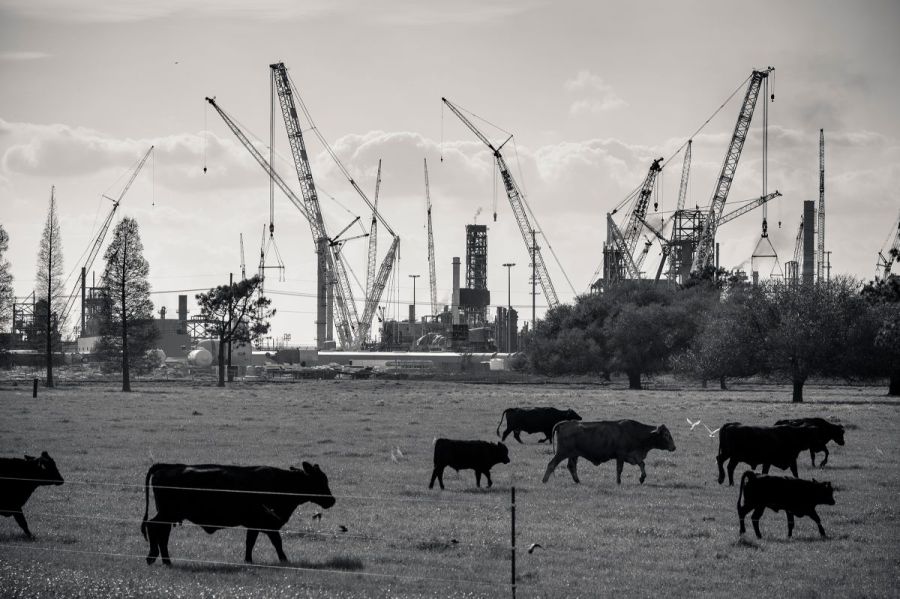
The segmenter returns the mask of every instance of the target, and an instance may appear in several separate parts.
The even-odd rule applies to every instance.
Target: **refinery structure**
[[[258,273],[265,278],[268,269],[284,269],[274,247],[274,204],[277,192],[285,196],[307,223],[317,260],[315,276],[316,347],[296,348],[287,343],[233,347],[230,362],[242,377],[273,360],[302,369],[334,363],[355,367],[424,369],[456,366],[473,358],[488,368],[509,368],[510,357],[520,351],[536,321],[535,298],[540,294],[543,307],[551,309],[561,304],[546,257],[554,253],[504,155],[512,135],[497,144],[473,123],[473,115],[444,97],[441,102],[490,153],[528,258],[532,299],[531,313],[523,318],[512,304],[509,289],[489,289],[488,270],[515,266],[490,256],[490,226],[473,222],[461,230],[440,230],[459,250],[450,256],[436,256],[428,164],[423,160],[424,226],[426,230],[428,274],[421,287],[429,309],[420,316],[416,311],[415,293],[418,275],[410,275],[414,295],[406,318],[389,318],[385,310],[391,280],[396,278],[401,236],[378,209],[382,167],[379,162],[374,194],[370,199],[322,136],[282,62],[270,65],[271,98],[270,135],[285,130],[295,172],[289,177],[275,170],[274,139],[269,140],[268,156],[214,96],[205,100],[270,180],[270,224],[263,234]],[[819,130],[819,199],[805,199],[792,254],[783,264],[768,234],[767,207],[782,194],[768,186],[767,169],[769,104],[775,100],[769,84],[774,68],[753,70],[740,88],[741,105],[707,206],[688,206],[693,140],[704,128],[696,129],[672,155],[653,159],[632,193],[597,221],[605,223],[605,241],[585,250],[592,262],[600,262],[586,292],[602,293],[623,281],[644,279],[663,285],[682,285],[689,279],[722,269],[751,283],[771,278],[793,286],[831,278],[831,261],[825,238],[825,130]],[[57,322],[71,325],[73,338],[60,339],[64,352],[87,360],[97,340],[105,293],[94,281],[93,267],[121,202],[154,150],[151,146],[133,170],[112,205],[82,264]],[[352,236],[349,231],[359,217],[336,232],[326,227],[305,135],[315,134],[346,181],[372,213],[367,232]],[[161,364],[181,364],[194,369],[213,368],[217,342],[207,338],[205,321],[188,313],[188,295],[181,294],[174,317],[161,307],[153,321],[159,332],[157,344]],[[747,270],[720,263],[719,242],[728,224],[758,208],[762,213],[760,237]],[[762,188],[759,196],[735,201],[728,196],[753,122],[761,126]],[[40,357],[31,346],[41,325],[35,293],[16,300],[6,345],[24,362]],[[650,216],[664,169],[680,167],[676,207],[666,215]],[[356,280],[344,249],[347,241],[367,236],[365,286]],[[438,303],[436,263],[451,264],[450,301],[445,306]],[[879,277],[888,277],[891,266],[887,248],[882,248]],[[900,225],[893,226],[889,246],[900,248]],[[246,277],[241,236],[241,277]],[[649,259],[654,246],[659,262]]]

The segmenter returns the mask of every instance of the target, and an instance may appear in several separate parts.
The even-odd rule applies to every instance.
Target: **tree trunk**
[[[726,384],[726,378],[724,375],[720,376],[720,389],[723,390],[728,390],[728,388]]]
[[[128,344],[128,338],[127,317],[124,309],[125,303],[125,290],[123,283],[122,294],[123,309],[122,316],[122,374],[123,378],[122,389],[123,392],[131,392],[130,379],[130,368]]]
[[[708,385],[708,379],[704,378],[701,381],[701,387],[704,389],[706,389]]]
[[[218,381],[217,386],[224,387],[225,385],[224,371],[225,367],[225,356],[224,345],[225,347],[224,335],[219,335],[218,360]]]
[[[640,372],[628,372],[629,385],[629,389],[640,390],[642,389]]]
[[[47,317],[46,326],[46,366],[47,370],[46,381],[47,388],[54,388],[52,354],[52,338],[53,334],[52,311],[51,301],[52,295],[50,291],[52,282],[52,278],[48,277]]]
[[[792,399],[793,403],[803,403],[803,388],[805,379],[801,378],[795,378],[793,381],[793,394]]]
[[[896,369],[890,374],[888,396],[900,396],[900,369]]]

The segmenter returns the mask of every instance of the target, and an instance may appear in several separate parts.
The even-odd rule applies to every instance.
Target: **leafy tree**
[[[5,330],[7,322],[11,320],[12,307],[14,302],[13,289],[12,285],[13,277],[10,271],[10,262],[6,260],[5,255],[8,249],[9,236],[0,223],[0,331]]]
[[[753,324],[761,334],[761,348],[772,371],[786,374],[792,381],[794,402],[803,402],[803,385],[812,374],[829,375],[840,374],[844,369],[842,363],[850,358],[851,347],[851,334],[865,310],[861,297],[857,292],[858,283],[850,278],[839,277],[831,281],[799,285],[771,283],[761,286],[761,292],[755,294],[749,304]]]
[[[218,386],[224,387],[225,353],[226,344],[234,342],[251,342],[266,334],[270,327],[269,319],[275,314],[275,310],[270,308],[271,300],[256,294],[263,280],[257,275],[249,279],[245,279],[236,283],[221,285],[205,293],[197,294],[196,298],[201,311],[201,316],[205,321],[205,329],[207,333],[218,339]]]
[[[35,320],[41,319],[47,325],[43,327],[42,338],[44,342],[46,370],[47,368],[46,383],[47,387],[54,387],[53,374],[53,331],[61,329],[64,323],[59,322],[64,306],[63,290],[62,286],[63,260],[59,223],[56,209],[55,188],[52,188],[47,218],[40,243],[36,281],[36,294],[38,299],[43,300],[41,316],[35,315]]]
[[[144,356],[158,336],[158,331],[152,320],[153,305],[149,295],[150,286],[148,281],[149,265],[143,255],[143,246],[139,233],[138,223],[133,218],[125,217],[119,222],[114,231],[113,238],[104,255],[106,265],[100,282],[104,290],[101,333],[97,351],[103,361],[121,360],[122,379],[122,392],[131,392],[130,377],[132,364],[140,372],[149,367]]]
[[[891,274],[888,278],[870,282],[863,287],[861,295],[870,304],[875,323],[876,329],[873,347],[877,351],[872,355],[866,355],[872,360],[865,363],[875,365],[879,375],[887,374],[889,378],[888,396],[900,396],[900,276]]]
[[[574,305],[561,305],[549,311],[544,319],[538,322],[530,337],[526,350],[528,361],[532,368],[538,372],[549,375],[594,373],[608,371],[608,359],[602,333],[602,326],[608,312],[608,303],[603,295],[588,295],[577,297]]]

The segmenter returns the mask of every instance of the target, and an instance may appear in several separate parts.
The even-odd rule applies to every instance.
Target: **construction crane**
[[[377,208],[380,190],[382,161],[379,159],[374,197],[374,208],[370,225],[368,246],[367,265],[366,292],[365,290],[366,298],[370,295],[374,282],[376,271],[377,247],[377,226],[378,222],[377,215]]]
[[[692,140],[689,138],[685,151],[678,198],[676,208],[676,214],[683,210],[686,199],[688,189],[690,170],[692,155]],[[670,277],[674,275],[677,267],[675,255],[670,250],[676,234],[674,227],[669,237],[669,243],[663,246],[664,252],[664,258],[668,258],[670,265]],[[662,263],[655,279],[658,280],[661,273]]]
[[[429,267],[431,310],[431,314],[434,315],[438,313],[437,304],[436,277],[434,243],[432,223],[432,206],[430,198],[430,193],[427,163],[427,159],[423,159],[424,163],[425,191],[425,200],[427,227],[427,251]]]
[[[240,254],[241,260],[240,264],[241,270],[241,279],[244,280],[246,279],[246,273],[245,258],[243,238],[242,233],[240,233]]]
[[[635,260],[633,256],[642,230],[642,225],[658,174],[661,170],[662,157],[654,160],[637,194],[626,222],[624,232],[612,223],[613,231],[613,245],[616,251],[610,255],[617,261],[621,259],[625,261],[624,269],[629,278],[635,279],[640,278],[640,269],[652,243],[648,239],[641,253]],[[608,214],[608,222],[612,222],[610,217],[617,212],[618,208]],[[617,273],[622,271],[617,267],[608,271]],[[626,256],[632,258],[627,260]]]
[[[817,280],[821,282],[825,280],[825,251],[824,247],[825,231],[825,163],[824,129],[820,129],[819,150],[819,198],[817,220]]]
[[[886,251],[879,251],[878,256],[878,267],[882,272],[882,279],[885,280],[891,276],[891,272],[894,261],[900,261],[900,216],[898,216],[890,249]]]
[[[713,262],[715,251],[715,234],[735,173],[747,135],[762,83],[775,68],[769,67],[764,70],[754,70],[749,78],[749,83],[715,189],[713,197],[698,242],[691,271],[697,274]]]
[[[121,202],[153,151],[154,147],[152,145],[140,160],[116,199],[103,195],[105,199],[114,202],[106,218],[102,224],[86,259],[82,270],[82,274],[90,270],[97,256],[117,210]],[[84,282],[76,281],[74,287],[65,304],[59,321],[60,325],[65,322],[79,294],[79,289]]]
[[[534,269],[537,275],[549,307],[554,308],[559,305],[558,297],[552,282],[540,249],[532,247],[531,238],[532,226],[528,218],[525,198],[518,185],[512,176],[506,163],[500,151],[503,147],[512,137],[511,135],[496,148],[485,135],[452,103],[447,98],[442,98],[443,103],[492,151],[499,171],[513,212],[527,249],[534,257]]]

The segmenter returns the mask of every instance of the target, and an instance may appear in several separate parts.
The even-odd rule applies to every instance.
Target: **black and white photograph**
[[[900,572],[900,98],[900,4],[896,0],[820,1],[396,0],[0,0],[0,598],[297,598],[897,597]]]

